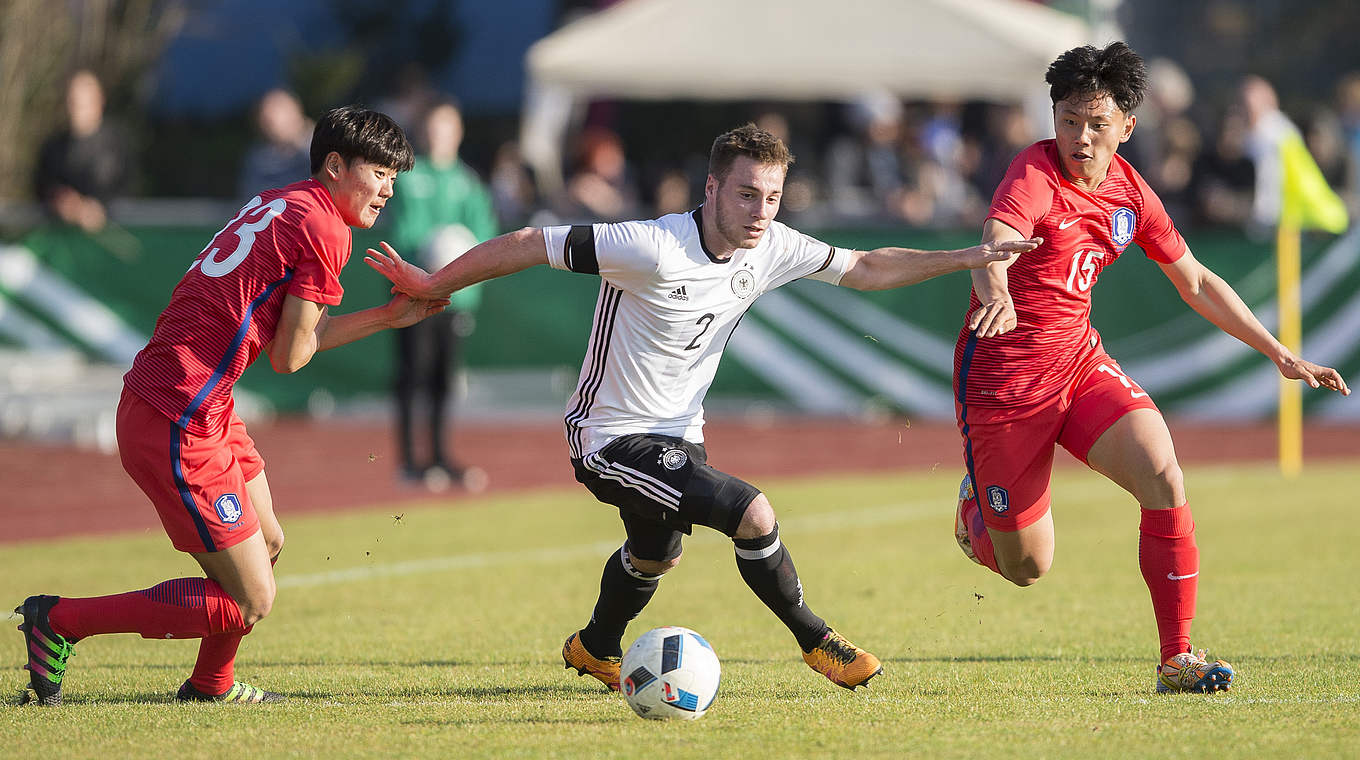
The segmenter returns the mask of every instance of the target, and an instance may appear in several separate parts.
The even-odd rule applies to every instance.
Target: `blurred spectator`
[[[962,144],[961,123],[961,110],[959,104],[951,102],[938,102],[931,106],[930,115],[922,126],[920,139],[928,157],[940,164],[952,164]]]
[[[462,465],[450,456],[448,402],[453,378],[460,366],[460,342],[473,331],[475,310],[481,299],[480,285],[454,292],[451,306],[441,313],[396,332],[397,363],[394,387],[397,411],[397,430],[404,478],[440,490],[452,484],[476,491],[486,487],[486,474],[479,468]],[[423,121],[424,154],[418,156],[414,168],[399,180],[398,191],[389,202],[390,238],[399,252],[405,252],[428,271],[438,270],[478,243],[498,234],[490,193],[471,168],[458,157],[465,130],[459,109],[449,101],[433,107]],[[428,404],[426,448],[417,452],[415,406],[422,394]]]
[[[268,91],[259,101],[256,108],[256,122],[262,140],[253,145],[246,154],[238,182],[238,192],[242,198],[248,198],[263,190],[282,187],[311,177],[310,158],[311,122],[307,119],[297,98],[287,90],[276,88]]]
[[[402,66],[396,76],[396,91],[392,95],[379,99],[375,105],[375,109],[390,116],[411,136],[420,133],[420,119],[432,109],[440,99],[440,95],[430,84],[428,74],[422,65],[414,61],[409,61]]]
[[[1192,121],[1182,115],[1167,123],[1163,132],[1163,152],[1156,167],[1156,181],[1160,186],[1159,194],[1167,210],[1176,218],[1186,218],[1193,203],[1192,191],[1193,171],[1198,156],[1202,150],[1202,138],[1199,130]]]
[[[589,219],[593,221],[617,221],[636,217],[640,204],[639,194],[629,175],[623,143],[617,134],[604,128],[590,127],[580,136],[575,172],[568,178],[565,190],[565,204],[561,214],[567,219]]]
[[[516,141],[511,140],[502,144],[496,151],[490,173],[490,187],[501,228],[506,229],[522,226],[531,218],[537,202],[537,192],[532,173],[524,159]]]
[[[1192,193],[1195,205],[1195,220],[1212,225],[1245,225],[1250,218],[1255,186],[1255,166],[1246,151],[1248,129],[1245,116],[1238,108],[1232,108],[1224,116],[1217,134],[1207,150],[1201,151],[1192,170]]]
[[[1345,196],[1353,218],[1360,214],[1360,70],[1346,75],[1338,86],[1337,105],[1346,148],[1348,169],[1345,185]]]
[[[659,216],[675,213],[680,213],[692,210],[694,206],[688,176],[681,170],[673,169],[664,173],[658,182],[654,192],[655,202],[654,215]]]
[[[989,108],[986,130],[978,145],[980,153],[973,176],[973,186],[980,196],[989,200],[992,192],[999,185],[1011,163],[1020,151],[1038,139],[1023,108],[1018,105],[1002,105]]]
[[[895,212],[902,208],[906,183],[898,145],[903,133],[903,109],[900,100],[889,92],[877,92],[864,95],[848,106],[848,120],[853,132],[834,139],[829,147],[825,163],[828,200],[833,211],[852,216],[872,216],[891,209]]]
[[[40,148],[34,179],[35,194],[46,210],[59,220],[92,233],[103,230],[107,222],[107,203],[124,190],[128,172],[128,150],[123,133],[104,119],[105,96],[98,78],[89,70],[79,70],[69,79],[66,95],[67,127],[48,138]]]
[[[1247,76],[1241,83],[1239,92],[1248,128],[1246,151],[1255,166],[1255,188],[1249,225],[1257,232],[1274,227],[1279,217],[1282,201],[1281,193],[1283,179],[1279,145],[1285,136],[1296,128],[1280,110],[1275,90],[1266,80],[1257,76]]]
[[[981,208],[977,193],[964,177],[975,173],[983,157],[976,143],[962,138],[960,105],[950,102],[930,103],[924,119],[910,119],[900,100],[889,92],[871,93],[851,104],[848,115],[853,132],[833,140],[827,154],[827,187],[833,212],[854,216],[882,216],[920,226],[956,224],[965,219],[972,221]]]
[[[1127,146],[1121,146],[1120,150],[1145,178],[1151,179],[1167,150],[1165,132],[1171,122],[1186,115],[1195,98],[1194,87],[1184,68],[1166,58],[1154,58],[1146,64],[1148,84],[1145,100],[1136,112],[1137,125]]]
[[[1335,188],[1344,186],[1347,181],[1347,161],[1346,140],[1340,120],[1337,114],[1328,108],[1319,106],[1301,123],[1301,130],[1308,149],[1329,185]]]
[[[1156,58],[1147,64],[1149,86],[1145,102],[1138,111],[1138,121],[1127,151],[1130,160],[1159,195],[1172,218],[1184,218],[1194,204],[1191,187],[1193,167],[1202,148],[1201,130],[1186,115],[1195,98],[1193,85],[1182,67],[1165,58]]]
[[[795,163],[789,167],[789,175],[786,179],[780,208],[788,214],[797,214],[809,209],[816,200],[817,190],[813,178],[817,170],[814,153],[800,138],[795,138],[788,120],[782,113],[769,109],[757,116],[754,122],[758,127],[774,135],[789,147],[796,159]]]
[[[914,185],[914,192],[929,200],[930,216],[914,219],[911,214],[903,214],[910,222],[950,226],[978,219],[983,211],[978,195],[965,179],[967,175],[974,173],[981,159],[981,152],[974,141],[965,141],[962,132],[962,108],[956,102],[938,102],[931,105],[930,115],[922,126],[920,140],[924,153],[924,159],[917,168]]]
[[[773,110],[766,110],[758,115],[753,122],[758,127],[770,133],[788,146],[792,138],[791,129],[787,118],[780,112]]]

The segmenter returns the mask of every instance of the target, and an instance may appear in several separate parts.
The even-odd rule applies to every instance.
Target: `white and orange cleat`
[[[1231,687],[1235,672],[1229,664],[1222,660],[1206,661],[1207,650],[1201,650],[1196,653],[1186,652],[1177,654],[1158,667],[1157,671],[1156,690],[1160,693],[1182,692],[1209,693],[1217,691],[1228,691]]]

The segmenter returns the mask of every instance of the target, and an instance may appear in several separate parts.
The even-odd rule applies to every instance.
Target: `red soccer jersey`
[[[1003,335],[970,341],[971,333],[964,327],[955,346],[955,397],[967,405],[994,407],[1030,405],[1047,398],[1062,388],[1084,356],[1098,344],[1099,336],[1089,322],[1092,288],[1101,270],[1120,256],[1130,243],[1137,243],[1151,259],[1165,263],[1175,262],[1188,249],[1159,199],[1133,167],[1116,154],[1106,176],[1094,193],[1079,187],[1064,177],[1054,139],[1035,143],[1017,156],[995,193],[989,215],[1025,235],[1045,238],[1041,247],[1020,255],[1007,271],[1008,287],[1019,323],[1015,329]],[[981,306],[976,294],[970,295],[969,313]],[[958,396],[961,379],[964,393]]]
[[[128,388],[187,431],[201,436],[219,427],[231,405],[232,386],[274,336],[285,294],[332,306],[340,303],[343,291],[337,277],[351,254],[351,234],[325,187],[311,179],[257,195],[213,238],[175,288],[147,346],[139,352],[124,380]]]

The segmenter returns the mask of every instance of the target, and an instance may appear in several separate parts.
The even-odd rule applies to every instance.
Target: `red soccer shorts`
[[[972,479],[980,513],[987,527],[1008,532],[1016,531],[1036,522],[1048,511],[1051,501],[1050,483],[1055,444],[1060,444],[1084,463],[1094,442],[1120,418],[1134,409],[1158,409],[1145,391],[1125,375],[1115,361],[1099,350],[1055,397],[1034,406],[996,408],[955,406],[963,439],[965,464]]]
[[[264,463],[239,417],[232,411],[226,424],[208,437],[188,433],[125,387],[117,410],[116,425],[120,456],[125,470],[151,500],[175,549],[190,553],[219,551],[243,541],[258,531],[259,521],[244,485],[263,471]]]

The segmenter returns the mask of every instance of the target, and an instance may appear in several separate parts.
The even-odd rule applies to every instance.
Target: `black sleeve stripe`
[[[599,269],[596,252],[592,225],[572,225],[566,239],[565,263],[570,270],[578,273],[599,275]]]
[[[830,265],[835,255],[836,249],[830,246],[826,260],[823,263],[814,273],[819,273],[826,270]]]

